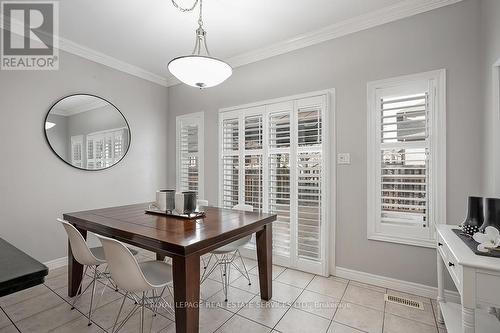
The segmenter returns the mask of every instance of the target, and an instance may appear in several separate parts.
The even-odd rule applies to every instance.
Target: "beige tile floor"
[[[403,294],[399,292],[335,277],[326,278],[277,266],[273,267],[273,302],[264,302],[260,300],[259,293],[256,262],[252,260],[246,260],[246,264],[251,274],[251,286],[244,277],[238,276],[232,281],[229,291],[229,303],[224,302],[221,283],[217,274],[212,274],[201,287],[200,332],[235,332],[239,333],[252,332],[287,332],[357,333],[370,332],[397,333],[446,333],[445,327],[436,323],[436,306],[434,300],[411,295],[408,296],[424,303],[424,310],[417,310],[384,302],[384,293]],[[75,310],[70,310],[71,299],[66,296],[66,280],[67,268],[63,267],[50,272],[45,284],[1,298],[0,299],[0,333],[21,332],[37,332],[103,333],[109,331],[112,326],[119,307],[121,294],[101,284],[98,291],[104,291],[93,317],[93,325],[87,327],[87,320],[84,314],[89,305],[89,297],[83,297]],[[165,312],[161,312],[158,316],[147,315],[146,328],[152,332],[175,332],[175,325],[172,317]],[[135,315],[120,332],[139,332],[139,316]],[[141,252],[139,260],[148,260],[152,255]],[[129,302],[126,306],[131,307],[133,303]]]

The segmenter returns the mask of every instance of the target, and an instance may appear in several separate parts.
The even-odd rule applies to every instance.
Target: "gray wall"
[[[219,108],[322,89],[337,88],[336,141],[338,152],[351,152],[352,164],[337,167],[336,260],[338,266],[384,276],[436,286],[436,250],[367,240],[366,233],[367,149],[366,83],[370,81],[401,75],[446,68],[448,84],[447,89],[447,187],[448,195],[447,206],[448,224],[458,224],[464,219],[466,196],[481,191],[481,135],[469,135],[469,133],[481,133],[483,124],[482,113],[476,102],[480,101],[479,76],[479,1],[469,0],[457,4],[272,58],[237,68],[232,78],[220,86],[202,91],[181,85],[169,88],[169,111],[168,146],[169,156],[175,156],[175,116],[187,113],[205,111],[205,175],[214,175],[205,179],[206,198],[212,203],[217,203],[218,175],[218,142],[217,121]],[[175,161],[171,158],[168,163],[168,184],[175,186]]]
[[[485,112],[485,122],[484,141],[485,159],[484,186],[488,195],[498,197],[500,197],[500,129],[499,110],[494,106],[493,66],[496,61],[500,59],[500,1],[496,0],[482,0],[481,5],[481,29],[482,42],[481,49],[484,50],[482,61],[482,75],[481,86],[483,93],[483,105]]]
[[[67,240],[62,227],[54,220],[67,212],[153,200],[155,190],[166,185],[166,163],[167,93],[166,88],[61,51],[60,71],[0,71],[0,110],[2,117],[0,124],[0,155],[2,159],[0,174],[0,236],[42,261],[46,261],[65,256]],[[87,172],[70,167],[58,159],[49,148],[44,138],[42,126],[48,108],[61,97],[80,92],[102,96],[117,106],[123,113],[131,125],[132,141],[128,155],[117,165],[107,170]]]

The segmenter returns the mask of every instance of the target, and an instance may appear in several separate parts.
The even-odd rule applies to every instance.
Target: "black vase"
[[[500,230],[500,199],[494,198],[485,198],[485,215],[483,224],[480,226],[479,231],[484,233],[485,227],[492,226]]]
[[[462,223],[461,228],[462,228],[462,232],[468,235],[472,235],[477,232],[478,232],[484,221],[483,206],[483,199],[484,198],[480,197],[468,196],[468,211],[466,220]]]

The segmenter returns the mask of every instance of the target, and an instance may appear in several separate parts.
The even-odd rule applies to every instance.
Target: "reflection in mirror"
[[[57,102],[49,111],[45,120],[45,132],[47,140],[54,152],[65,162],[77,168],[88,170],[99,170],[111,167],[122,159],[128,150],[130,141],[130,130],[127,122],[123,115],[115,106],[103,99],[95,96],[80,94],[66,97]]]

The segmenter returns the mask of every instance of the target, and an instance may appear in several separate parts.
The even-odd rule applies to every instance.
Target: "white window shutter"
[[[297,102],[298,107],[297,112],[297,174],[297,255],[299,259],[305,259],[318,262],[322,260],[322,237],[321,233],[323,221],[322,199],[324,188],[324,167],[323,134],[322,136],[323,127],[322,114],[325,106],[322,98],[309,98]]]
[[[369,109],[368,202],[368,238],[412,245],[434,247],[434,234],[433,227],[436,223],[446,223],[438,218],[444,215],[444,187],[445,179],[440,179],[435,175],[442,174],[443,162],[445,128],[443,103],[439,103],[439,98],[444,99],[444,71],[437,71],[369,83],[368,87]]]
[[[177,189],[180,191],[193,191],[197,192],[199,198],[204,198],[203,173],[203,158],[204,154],[203,139],[204,128],[203,119],[203,113],[195,113],[181,116],[177,118],[177,163]]]
[[[71,161],[72,165],[77,166],[75,167],[83,168],[83,135],[79,135],[77,136],[72,136],[71,139]]]

